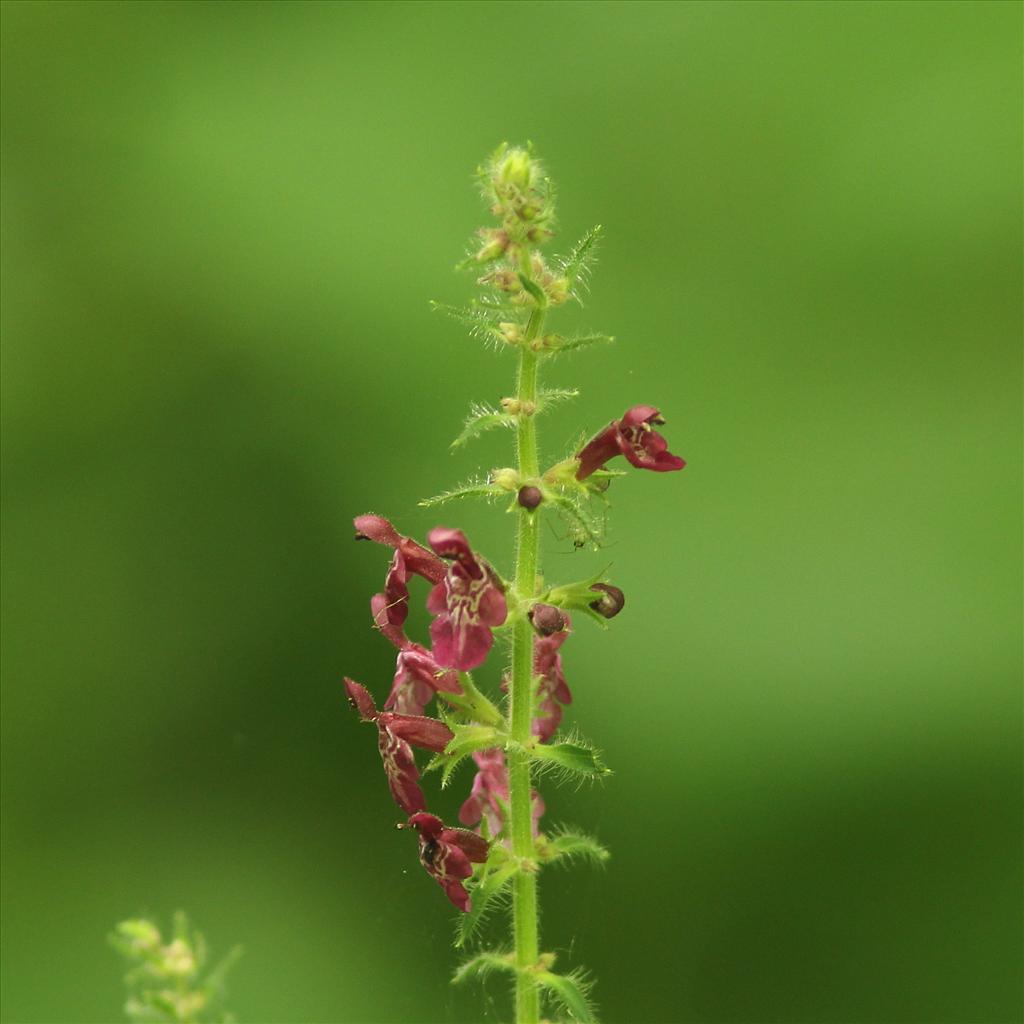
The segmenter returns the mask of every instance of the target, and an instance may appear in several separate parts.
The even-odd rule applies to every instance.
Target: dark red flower
[[[384,593],[375,595],[371,602],[375,625],[400,649],[405,641],[403,627],[407,617],[409,600],[408,579],[410,574],[421,576],[436,585],[444,578],[447,567],[442,560],[410,538],[399,535],[390,522],[382,517],[373,515],[362,515],[354,520],[357,539],[368,539],[394,548],[394,554],[386,577]]]
[[[565,678],[559,649],[569,634],[570,624],[569,616],[565,616],[565,629],[537,638],[534,648],[534,675],[539,679],[537,695],[538,716],[532,721],[532,732],[543,742],[548,742],[557,730],[562,718],[562,706],[572,703],[572,695]]]
[[[479,769],[474,778],[470,795],[460,808],[459,819],[464,825],[474,826],[486,818],[489,836],[496,837],[504,830],[509,804],[509,783],[504,754],[500,747],[487,750],[476,752],[472,755]],[[532,800],[533,830],[535,835],[539,828],[539,820],[545,809],[544,802],[535,789],[531,794]]]
[[[562,613],[564,624],[562,630],[535,639],[533,666],[536,685],[536,709],[538,713],[531,723],[531,732],[543,742],[549,742],[557,730],[562,718],[562,706],[572,703],[572,695],[565,678],[559,649],[569,634],[572,623],[569,616]],[[501,688],[504,692],[508,691],[508,678],[504,677]]]
[[[426,809],[425,799],[419,785],[419,774],[410,744],[440,753],[454,736],[451,730],[441,722],[427,717],[400,714],[387,711],[377,712],[372,696],[362,685],[346,677],[344,683],[350,702],[358,711],[362,720],[376,723],[379,732],[378,743],[389,786],[396,803],[410,815]]]
[[[465,536],[460,530],[437,527],[429,533],[428,541],[436,554],[451,561],[444,579],[435,586],[428,597],[427,608],[436,617],[430,626],[433,654],[440,665],[466,671],[474,670],[484,661],[493,643],[492,627],[502,624],[508,615],[503,583],[488,563],[473,552]]]
[[[509,784],[503,751],[499,747],[488,750],[475,752],[472,756],[478,767],[472,786],[470,795],[460,808],[459,819],[462,824],[471,827],[477,825],[486,815],[490,836],[497,836],[503,828],[509,800]]]
[[[398,652],[396,670],[391,691],[384,705],[386,709],[406,714],[421,715],[426,705],[437,691],[462,695],[463,690],[458,681],[457,672],[441,667],[430,651],[418,644],[407,640],[406,646]]]
[[[389,621],[388,599],[386,594],[377,594],[371,602],[374,620],[380,630],[398,649],[396,670],[391,691],[383,707],[405,714],[422,715],[427,705],[437,691],[459,694],[463,692],[456,672],[439,664],[431,652],[421,645],[409,640],[401,626]]]
[[[444,890],[450,901],[463,912],[471,910],[471,902],[462,882],[473,874],[472,863],[483,863],[487,859],[489,844],[477,833],[461,829],[447,828],[439,818],[429,813],[413,813],[407,823],[419,833],[419,854],[422,865]]]
[[[580,464],[576,474],[577,480],[583,480],[605,465],[612,458],[621,454],[635,467],[660,472],[680,470],[687,464],[683,459],[670,453],[667,442],[652,426],[665,423],[656,407],[641,405],[628,409],[621,419],[613,421],[602,431],[587,443],[577,454]]]
[[[445,576],[446,566],[438,557],[412,539],[399,534],[388,520],[377,515],[367,514],[355,518],[356,540],[367,539],[393,548],[402,555],[405,571],[421,576],[435,584],[441,581]]]

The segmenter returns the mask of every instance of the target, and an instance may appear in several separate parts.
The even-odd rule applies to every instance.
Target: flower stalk
[[[530,741],[533,706],[534,630],[529,620],[524,614],[514,624],[511,677],[509,687],[510,715],[509,731],[515,745],[509,753],[510,809],[513,854],[523,862],[531,862],[536,858],[531,815],[531,763],[525,746]],[[537,904],[537,877],[534,871],[522,871],[515,876],[513,884],[513,931],[516,968],[516,1024],[536,1024],[539,1020],[539,993],[531,969],[539,958],[539,944]],[[525,606],[536,596],[539,553],[539,518],[535,510],[519,506],[518,512],[515,577],[514,587],[521,606]],[[538,378],[538,357],[529,346],[542,332],[546,310],[539,305],[532,313],[519,355],[516,396],[522,408],[526,402],[536,402]],[[539,471],[535,415],[519,415],[517,435],[517,459],[520,479],[533,479]]]
[[[655,428],[665,422],[656,406],[637,405],[542,471],[537,440],[537,419],[552,403],[577,396],[571,388],[541,389],[541,366],[549,357],[583,350],[610,337],[591,333],[569,337],[544,332],[549,311],[580,295],[592,262],[599,228],[588,233],[567,256],[548,265],[539,249],[554,232],[554,192],[531,150],[502,146],[479,172],[482,192],[501,226],[481,228],[474,250],[462,266],[482,269],[483,298],[463,310],[439,307],[499,349],[517,349],[516,392],[494,405],[475,403],[454,448],[502,426],[515,429],[516,463],[421,503],[425,508],[471,497],[505,501],[515,517],[515,565],[511,579],[506,581],[460,530],[440,525],[428,532],[427,546],[401,534],[384,517],[368,514],[355,519],[356,536],[393,550],[383,590],[370,600],[374,625],[398,652],[391,690],[380,712],[368,689],[346,678],[345,689],[361,720],[377,726],[379,751],[392,797],[408,818],[401,826],[418,834],[420,863],[460,912],[455,945],[462,947],[475,938],[488,907],[511,890],[512,949],[481,951],[456,972],[455,982],[499,970],[513,976],[516,1024],[539,1024],[542,1017],[589,1024],[595,1020],[587,979],[578,971],[555,972],[555,955],[541,950],[538,922],[538,874],[550,865],[584,859],[601,865],[609,853],[591,837],[559,828],[543,830],[544,801],[534,786],[534,766],[577,781],[595,780],[609,774],[595,748],[579,736],[559,734],[564,708],[574,701],[563,667],[563,646],[573,633],[569,611],[604,626],[625,607],[625,594],[600,573],[573,583],[549,585],[540,572],[540,519],[557,515],[577,546],[601,547],[609,486],[621,473],[605,466],[621,454],[632,466],[661,473],[684,467]],[[428,810],[414,748],[434,753],[423,774],[438,768],[444,787],[469,756],[478,767],[458,817],[467,828],[453,828]],[[508,699],[503,712],[469,674],[490,664],[507,648],[494,642],[496,632],[510,639],[510,657],[500,678]],[[428,582],[429,646],[407,637],[405,627],[415,578]],[[438,718],[427,712],[434,700]]]

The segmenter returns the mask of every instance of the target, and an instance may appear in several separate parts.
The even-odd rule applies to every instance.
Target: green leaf
[[[418,502],[419,507],[433,507],[467,498],[482,498],[491,499],[508,493],[494,484],[478,481],[465,484]]]
[[[451,448],[457,448],[487,431],[499,427],[514,428],[517,423],[517,417],[508,413],[499,412],[485,405],[474,404],[471,408],[470,414],[465,421],[461,433],[451,444]]]
[[[540,287],[528,277],[520,272],[518,278],[523,288],[528,292],[538,305],[543,308],[547,306],[547,296]]]
[[[578,283],[585,284],[596,262],[596,253],[597,243],[602,231],[601,225],[596,225],[582,237],[573,248],[568,256],[561,261],[563,273],[568,280],[570,290]]]
[[[606,334],[593,332],[578,335],[568,338],[560,337],[552,343],[546,346],[544,350],[547,354],[555,355],[574,351],[599,344],[606,344],[614,342],[616,338]]]
[[[531,758],[543,766],[552,766],[574,776],[594,778],[611,774],[610,770],[603,764],[597,751],[593,748],[580,742],[567,741],[553,744],[532,743],[526,748]]]
[[[479,882],[469,888],[472,902],[470,911],[458,916],[455,946],[461,948],[469,942],[496,901],[508,888],[519,866],[513,861],[506,861],[501,866],[482,875]]]
[[[573,542],[578,548],[589,544],[596,549],[601,547],[604,532],[603,528],[585,508],[582,503],[562,494],[551,493],[548,500],[562,513],[573,534]]]
[[[495,972],[517,973],[513,955],[507,952],[491,951],[483,951],[458,967],[451,981],[456,984],[475,978],[483,978]]]
[[[568,831],[562,831],[546,838],[541,853],[542,859],[551,862],[558,860],[587,860],[596,865],[604,865],[610,857],[609,851],[595,839],[584,834]]]
[[[538,404],[541,409],[549,405],[574,399],[580,395],[578,389],[541,389],[538,393]]]
[[[538,984],[550,999],[569,1014],[571,1019],[579,1024],[596,1024],[597,1020],[589,996],[591,985],[578,971],[567,975],[561,975],[548,971],[542,971],[534,974]]]
[[[477,751],[504,745],[505,736],[491,726],[475,724],[462,724],[448,719],[446,723],[454,734],[443,752],[436,754],[427,765],[424,771],[441,770],[441,782],[442,788],[446,787],[455,769],[464,758]]]
[[[505,724],[505,718],[495,705],[478,689],[473,680],[471,673],[459,671],[459,679],[463,692],[459,697],[459,707],[467,713],[472,720],[486,725],[501,726]],[[445,693],[444,697],[450,700],[456,695]]]
[[[504,340],[498,325],[500,317],[498,309],[492,306],[474,303],[463,307],[459,307],[431,301],[431,307],[435,312],[439,312],[468,328],[470,336],[486,340]]]

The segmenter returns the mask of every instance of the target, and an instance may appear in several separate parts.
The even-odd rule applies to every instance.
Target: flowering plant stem
[[[514,624],[510,692],[510,734],[515,745],[509,753],[509,783],[513,854],[526,866],[536,861],[531,812],[532,792],[530,759],[524,747],[531,737],[534,635],[530,622],[524,614]],[[513,925],[516,967],[516,1024],[537,1024],[539,1017],[539,993],[531,971],[539,957],[536,871],[524,870],[515,875],[513,889]],[[535,597],[539,551],[538,517],[530,509],[520,508],[518,512],[516,559],[514,585],[516,596],[524,603]],[[519,359],[517,397],[522,409],[537,399],[538,357],[528,346],[540,335],[547,311],[539,306],[531,316]],[[518,472],[522,479],[535,478],[539,471],[535,416],[520,414],[517,435]]]
[[[428,532],[426,548],[375,513],[355,517],[356,538],[384,545],[393,551],[383,590],[370,600],[375,627],[398,649],[392,689],[380,711],[369,689],[346,677],[348,699],[363,721],[376,727],[378,748],[392,797],[408,818],[398,826],[417,832],[420,863],[459,911],[455,945],[462,949],[475,940],[485,916],[511,891],[513,949],[480,950],[457,969],[453,982],[500,973],[514,976],[516,1024],[539,1024],[541,1016],[568,1024],[597,1024],[588,975],[580,969],[555,971],[556,953],[539,948],[537,878],[541,869],[585,860],[602,865],[610,854],[596,839],[563,826],[540,826],[546,807],[532,780],[534,763],[556,780],[592,781],[609,774],[596,748],[579,734],[559,732],[564,708],[574,700],[563,669],[561,648],[573,631],[570,613],[604,623],[621,612],[626,596],[601,573],[553,587],[540,571],[539,528],[541,516],[556,515],[568,529],[574,548],[602,545],[608,486],[620,473],[605,466],[620,455],[635,467],[661,473],[684,467],[655,427],[664,423],[658,407],[638,404],[542,471],[538,453],[536,418],[554,403],[577,396],[574,389],[538,387],[542,361],[612,339],[592,332],[568,337],[544,331],[549,310],[579,298],[593,260],[599,228],[590,230],[569,254],[549,264],[539,250],[554,228],[554,190],[531,150],[502,146],[479,172],[483,195],[502,226],[479,229],[483,245],[461,265],[486,271],[477,281],[488,290],[466,308],[436,306],[500,349],[519,351],[515,394],[501,399],[500,408],[474,403],[454,449],[497,427],[515,427],[516,463],[421,502],[427,508],[471,498],[508,501],[516,519],[515,568],[509,579],[473,548],[463,531],[440,524]],[[424,771],[439,771],[442,789],[469,756],[477,768],[455,828],[428,810],[413,747],[435,754]],[[501,686],[509,696],[503,711],[474,682],[471,673],[489,660],[498,630],[511,640],[511,660],[501,665]],[[408,637],[405,630],[413,577],[429,582],[430,648]],[[426,713],[435,698],[438,718]]]

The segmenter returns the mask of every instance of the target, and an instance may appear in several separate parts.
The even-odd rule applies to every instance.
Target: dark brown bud
[[[610,584],[604,583],[598,583],[591,585],[590,590],[601,592],[601,596],[589,604],[590,608],[605,618],[610,619],[617,615],[623,608],[625,600],[622,590]]]
[[[536,632],[541,636],[546,636],[565,631],[568,627],[568,621],[565,615],[555,606],[539,603],[532,607],[528,614],[531,623]]]
[[[521,507],[530,510],[536,509],[543,500],[543,495],[538,487],[527,485],[520,488],[518,495],[518,502]]]

